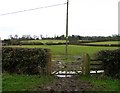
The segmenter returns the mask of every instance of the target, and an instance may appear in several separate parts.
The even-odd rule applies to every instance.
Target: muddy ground
[[[83,93],[85,91],[89,91],[90,90],[95,91],[96,88],[98,88],[89,82],[83,81],[82,81],[77,77],[63,77],[61,78],[57,78],[57,80],[47,85],[43,86],[39,86],[36,90],[37,91],[50,91],[50,93],[55,93],[56,91],[61,92],[62,90],[62,93],[67,93],[71,92],[80,91]]]

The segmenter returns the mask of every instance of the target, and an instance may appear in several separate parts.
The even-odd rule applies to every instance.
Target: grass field
[[[107,41],[103,42],[93,42],[87,44],[120,44],[120,41]]]
[[[93,55],[97,52],[101,50],[111,50],[118,49],[118,47],[103,47],[89,46],[83,46],[73,45],[69,45],[68,48],[68,54],[71,55],[84,55],[82,54],[87,53],[92,56]],[[65,50],[66,46],[64,45],[25,45],[21,46],[8,46],[11,47],[15,47],[30,48],[44,48],[51,49],[53,55],[65,55]]]
[[[31,42],[35,42],[48,43],[65,43],[67,41],[65,40],[27,40],[23,41],[20,41],[25,43],[26,41],[26,43]]]
[[[23,40],[25,41],[20,41],[26,43],[31,42],[35,42],[48,43],[65,43],[67,41],[65,40]],[[92,42],[89,44],[120,44],[120,41],[105,41],[103,42]],[[81,40],[80,39],[80,41],[81,41]],[[89,41],[89,40],[88,39],[88,41]]]

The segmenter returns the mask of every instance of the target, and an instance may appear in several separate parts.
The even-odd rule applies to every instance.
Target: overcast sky
[[[65,36],[66,26],[66,4],[64,4],[62,3],[66,3],[67,0],[0,0],[0,14],[9,13],[24,10],[41,7],[54,5],[58,4],[62,4],[64,5],[55,6],[53,7],[43,8],[36,10],[23,12],[19,13],[0,16],[0,36],[2,39],[7,38],[8,38],[9,35],[13,35],[17,34],[21,37],[22,35],[26,35],[30,34],[31,36],[36,35],[40,36],[42,34],[45,38],[46,34],[48,36],[62,35],[64,34]],[[69,0],[69,35],[75,34],[73,35],[90,36],[110,36],[114,34],[118,34],[118,1],[120,0]]]

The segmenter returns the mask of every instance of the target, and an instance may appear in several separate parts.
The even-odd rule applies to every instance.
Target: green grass
[[[28,42],[35,42],[48,43],[65,43],[67,41],[63,40],[25,40],[20,42],[25,42],[23,43]]]
[[[109,77],[103,78],[87,77],[83,76],[79,78],[81,79],[79,80],[88,81],[97,87],[95,90],[98,91],[116,91],[120,93],[120,79],[114,79]]]
[[[120,41],[107,41],[103,42],[93,42],[87,44],[120,44]]]
[[[12,74],[4,73],[3,76],[3,82],[2,91],[21,91],[32,90],[41,85],[49,83],[55,80],[52,76],[46,76],[32,75],[22,75]]]
[[[39,85],[40,85],[44,84],[49,83],[55,79],[52,77],[41,76],[41,77],[38,75],[33,75],[29,76],[25,75],[21,75],[11,74],[13,75],[8,74],[4,73],[6,74],[3,74],[3,91],[16,91],[27,90],[31,90],[35,88]],[[88,53],[91,57],[92,56],[97,52],[101,50],[111,50],[118,49],[118,47],[104,47],[88,46],[83,46],[73,45],[69,45],[68,48],[68,54],[74,56],[78,55],[80,56],[84,54],[84,53]],[[93,77],[87,78],[89,77],[82,77],[79,79],[83,80],[88,81],[94,84],[95,85],[101,87],[99,88],[104,90],[102,91],[114,91],[112,90],[120,91],[120,87],[119,89],[120,84],[120,80],[114,79],[97,79]],[[52,53],[52,55],[65,55],[65,50],[66,46],[64,45],[23,45],[21,46],[8,46],[10,47],[14,47],[31,48],[44,48],[51,49]]]
[[[24,40],[24,41],[20,41],[24,43],[31,43],[31,42],[36,42],[37,43],[37,42],[40,42],[44,44],[46,43],[65,43],[66,42],[66,40]],[[90,42],[89,44],[120,44],[120,41],[103,41],[103,42]],[[81,40],[78,40],[81,41]],[[88,41],[89,41],[89,40]],[[88,44],[88,43],[87,44]]]
[[[97,52],[101,50],[111,50],[118,49],[118,47],[103,47],[89,46],[83,46],[73,45],[69,45],[68,48],[68,54],[71,55],[84,55],[82,54],[87,53],[91,56],[92,56]],[[65,50],[66,46],[64,45],[25,45],[21,46],[9,46],[12,47],[16,47],[31,48],[44,48],[51,49],[53,55],[65,55]]]
[[[43,85],[51,83],[56,80],[58,80],[55,77],[51,76],[47,76],[31,75],[22,75],[12,74],[4,73],[3,76],[3,82],[2,91],[35,91],[33,90],[39,87],[39,86],[43,86]],[[94,87],[92,89],[86,90],[89,91],[118,91],[120,93],[120,79],[116,79],[105,77],[107,78],[96,78],[92,76],[93,77],[90,77],[80,76],[80,80],[83,81],[90,82]]]

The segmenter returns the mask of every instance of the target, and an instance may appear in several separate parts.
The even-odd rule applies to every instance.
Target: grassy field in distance
[[[87,44],[120,44],[120,41],[106,41],[102,42],[93,42]]]
[[[84,46],[72,45],[68,45],[68,54],[71,55],[84,55],[82,54],[87,53],[92,56],[92,55],[101,50],[111,50],[118,49],[118,47],[100,47],[96,46],[98,47],[94,46]],[[30,48],[44,48],[51,49],[53,55],[65,55],[65,51],[66,47],[65,45],[24,45],[20,46],[8,46],[11,47],[15,47]]]
[[[35,42],[48,43],[65,43],[67,41],[65,40],[25,40],[20,42]]]

